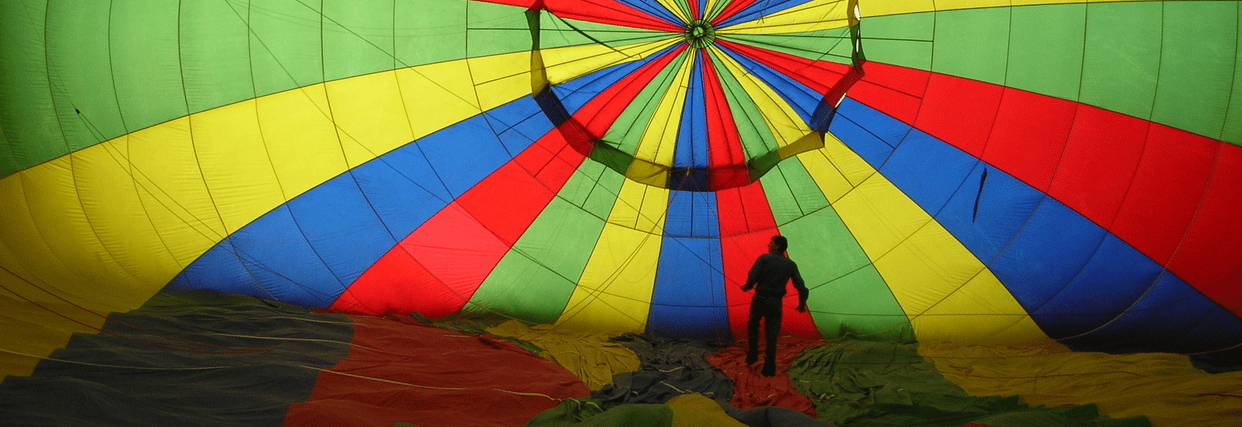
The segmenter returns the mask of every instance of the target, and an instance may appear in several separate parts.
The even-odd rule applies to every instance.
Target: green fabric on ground
[[[819,420],[838,424],[856,426],[959,426],[965,423],[977,423],[994,427],[1015,426],[1079,426],[1138,427],[1151,425],[1145,417],[1114,419],[1101,416],[1094,405],[1049,408],[1040,406],[1034,407],[1021,403],[1018,396],[1004,397],[997,396],[975,397],[944,378],[933,365],[918,354],[915,345],[882,342],[848,341],[843,343],[807,349],[798,357],[789,371],[795,387],[815,401]]]
[[[556,407],[540,414],[525,424],[526,427],[668,427],[673,423],[673,411],[668,405],[658,404],[630,404],[610,407],[602,405],[594,399],[586,398],[582,399],[568,399],[563,401]]]

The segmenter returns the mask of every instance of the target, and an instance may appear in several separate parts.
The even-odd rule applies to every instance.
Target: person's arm
[[[806,303],[809,297],[809,289],[805,286],[804,281],[800,274],[795,263],[791,279],[799,295],[799,303],[796,309],[799,312],[806,312]]]
[[[762,256],[757,259],[750,270],[749,270],[746,282],[741,289],[744,291],[749,291],[753,288],[758,284],[758,272],[762,258]]]

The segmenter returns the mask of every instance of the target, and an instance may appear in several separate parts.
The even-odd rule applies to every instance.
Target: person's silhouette
[[[787,291],[786,284],[791,281],[799,294],[799,303],[796,309],[800,312],[805,312],[809,293],[795,263],[784,255],[789,243],[784,236],[776,235],[768,242],[768,252],[760,256],[749,271],[747,282],[741,287],[744,292],[755,288],[755,295],[751,303],[748,324],[748,350],[745,363],[752,364],[758,361],[758,335],[759,325],[762,319],[765,327],[765,357],[762,374],[766,376],[774,376],[776,371],[775,362],[777,342],[780,332],[783,308],[782,300]]]

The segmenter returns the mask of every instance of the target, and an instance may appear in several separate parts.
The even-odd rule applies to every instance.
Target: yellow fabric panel
[[[641,333],[645,329],[662,240],[662,231],[669,190],[628,180],[624,184],[575,290],[556,325],[571,330],[598,330]]]
[[[355,167],[414,140],[395,72],[383,72],[330,82],[326,85],[333,119],[341,146],[346,155],[349,167]],[[416,98],[417,102],[427,100]]]
[[[523,51],[514,53],[476,58],[464,60],[470,72],[457,76],[451,80],[446,80],[441,83],[457,88],[473,86],[471,92],[482,111],[491,110],[523,96],[531,96],[530,77],[530,52]],[[428,103],[435,104],[436,98],[419,97],[414,99],[406,98],[405,103]],[[451,123],[468,118],[464,116]]]
[[[206,188],[190,131],[190,118],[185,117],[130,134],[114,140],[125,145],[117,151],[129,154],[130,169],[135,179],[141,204],[130,208],[140,209],[149,219],[175,258],[187,265],[209,247],[227,235],[218,210]],[[163,284],[150,283],[154,288]]]
[[[855,154],[841,141],[831,134],[825,134],[825,145],[823,149],[806,152],[798,155],[798,159],[816,182],[829,202],[834,203],[877,172],[859,156]]]
[[[256,100],[250,100],[202,112],[190,118],[196,150],[202,167],[202,178],[211,192],[211,198],[216,205],[229,207],[220,211],[227,232],[231,233],[243,227],[257,216],[271,209],[271,200],[286,200],[278,181],[258,121]],[[111,196],[107,191],[99,193]]]
[[[26,294],[38,294],[43,292],[36,290],[23,288],[30,285],[0,269],[0,344],[0,383],[9,375],[24,376],[30,375],[41,358],[47,357],[55,350],[63,346],[73,333],[93,333],[103,326],[104,317],[82,312],[77,308],[59,301],[39,301],[37,305],[28,302],[5,289]]]
[[[1186,356],[1156,353],[1121,355],[1071,351],[1058,347],[1014,347],[919,345],[920,354],[935,365],[945,377],[975,396],[1010,395],[1020,394],[1026,404],[1052,406],[1094,404],[1111,417],[1147,416],[1155,427],[1235,427],[1242,412],[1242,384],[1242,372],[1210,374],[1193,367]]]
[[[610,47],[597,44],[562,48],[541,50],[549,80],[553,84],[559,84],[610,66],[639,60],[655,54],[668,47],[684,40],[680,35],[670,33],[668,39],[627,45]]]
[[[954,342],[966,345],[983,343],[1020,345],[1041,344],[1051,341],[994,275],[981,264],[936,222],[932,221],[909,236],[908,240],[874,262],[877,269],[889,285],[905,311],[920,343]]]
[[[607,385],[613,385],[613,375],[638,371],[641,366],[641,361],[633,351],[622,345],[609,340],[617,335],[597,332],[574,332],[557,330],[549,325],[541,325],[529,327],[518,321],[510,320],[485,330],[497,336],[513,338],[529,342],[542,349],[541,356],[562,366],[582,379],[591,390],[598,390]]]
[[[929,215],[884,177],[872,170],[867,179],[832,204],[887,284],[910,321],[919,342],[949,341],[971,343],[986,339],[991,340],[1004,330],[1006,338],[1018,342],[1042,342],[1050,340],[1033,322],[1014,298],[981,262]],[[835,141],[818,156],[842,159],[843,169],[862,176],[861,165],[866,163],[855,154],[843,151]],[[840,193],[840,181],[832,178],[820,185],[821,173],[811,175],[826,194]],[[816,158],[816,153],[808,153],[798,157]]]
[[[1130,0],[977,0],[859,0],[859,5],[864,22],[867,16],[875,16],[924,12],[935,10],[942,10],[1002,7],[1030,5],[1080,3],[1096,3],[1126,1]]]
[[[758,108],[762,112],[767,125],[777,139],[778,147],[784,147],[795,142],[813,131],[802,120],[796,111],[758,77],[746,72],[743,67],[717,48],[712,46],[714,56],[725,66],[729,73],[737,77],[740,84],[748,96],[754,101]]]
[[[745,425],[728,415],[719,404],[713,400],[698,394],[683,394],[671,399],[666,403],[673,413],[672,427],[744,427]]]
[[[693,21],[690,17],[686,15],[681,6],[679,6],[679,2],[674,0],[657,0],[666,9],[672,13],[678,18],[687,23]]]
[[[406,106],[407,120],[401,120],[411,127],[413,135],[422,137],[478,114],[482,111],[479,107],[472,82],[460,76],[469,76],[469,68],[464,61],[449,62],[396,70],[397,83]]]
[[[846,13],[848,6],[848,2],[844,0],[815,0],[793,8],[781,11],[765,16],[761,19],[757,19],[718,29],[718,34],[784,34],[817,31],[845,27],[849,25]]]
[[[266,209],[249,213],[254,219],[278,204],[293,198],[339,174],[347,167],[328,107],[328,100],[324,85],[321,84],[274,94],[256,99],[257,114],[267,154],[283,192],[282,200],[269,200]],[[251,181],[262,179],[253,176]]]
[[[674,158],[676,140],[687,93],[694,62],[699,55],[683,55],[684,60],[681,64],[668,90],[663,94],[650,120],[643,131],[635,156],[638,159],[645,160],[658,165],[671,166]],[[640,173],[636,176],[627,171],[627,175],[634,179],[645,178]]]

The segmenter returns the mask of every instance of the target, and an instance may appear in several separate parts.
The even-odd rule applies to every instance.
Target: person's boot
[[[772,360],[768,359],[765,362],[761,372],[763,376],[770,377],[775,376],[776,372],[776,366]]]
[[[756,346],[751,346],[748,351],[746,356],[745,363],[748,365],[755,364],[758,360],[758,350]]]

